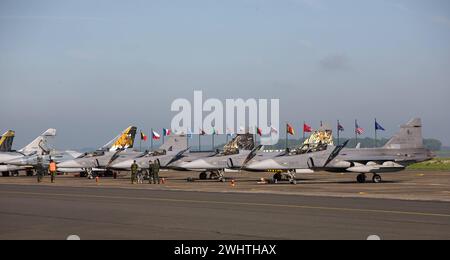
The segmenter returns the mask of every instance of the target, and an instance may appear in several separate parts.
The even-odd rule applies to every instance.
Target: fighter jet
[[[263,146],[254,147],[254,142],[253,135],[249,134],[237,136],[230,145],[226,146],[223,152],[216,156],[197,160],[186,166],[186,168],[197,170],[201,170],[200,179],[206,179],[207,175],[207,172],[212,172],[210,178],[218,177],[219,181],[224,181],[224,173],[225,169],[236,170],[248,170],[247,165],[251,164],[258,161],[263,161],[268,158],[282,157],[288,154],[292,154],[292,151],[263,153],[262,150]],[[297,169],[316,170],[325,166],[335,158],[346,144],[337,147],[324,145],[321,149],[310,149],[302,155],[297,158],[296,165]],[[288,172],[287,175],[291,184],[296,184],[295,172]],[[311,158],[315,159],[316,164],[309,164],[307,160],[312,160]],[[242,147],[245,148],[241,150],[237,147]],[[253,144],[244,146],[241,144]],[[248,148],[254,148],[251,150]]]
[[[189,170],[200,171],[199,179],[204,180],[208,178],[208,173],[210,173],[209,178],[212,179],[217,179],[220,181],[225,181],[224,175],[225,169],[237,170],[242,168],[248,157],[255,152],[255,144],[254,135],[250,134],[238,134],[235,138],[225,145],[223,151],[217,153],[216,155],[200,158],[184,165],[183,167]]]
[[[158,150],[144,153],[134,158],[128,158],[128,160],[118,160],[111,164],[110,168],[117,170],[126,171],[130,171],[132,165],[135,160],[140,169],[149,169],[149,161],[155,161],[159,164],[162,169],[174,169],[181,170],[183,163],[179,160],[186,161],[189,157],[193,155],[189,153],[189,149],[187,145],[187,137],[184,135],[173,135],[169,136],[165,142]]]
[[[390,139],[386,145],[380,148],[366,148],[344,149],[321,170],[332,172],[345,173],[351,172],[358,173],[357,183],[366,183],[366,174],[373,174],[372,182],[379,183],[383,180],[380,175],[382,173],[396,172],[404,170],[409,165],[415,163],[429,160],[434,157],[432,153],[423,146],[422,125],[420,117],[410,120],[406,125],[402,125],[400,130],[395,136]],[[253,163],[247,166],[248,169],[264,171],[271,170],[279,170],[292,171],[298,168],[298,161],[302,154],[293,154]],[[307,160],[310,166],[317,164],[317,158],[312,158]]]
[[[136,127],[130,126],[118,136],[96,151],[84,154],[75,159],[59,163],[58,166],[58,171],[69,173],[80,173],[82,177],[83,175],[93,179],[93,173],[104,173],[107,175],[113,174],[108,169],[111,163],[127,159],[134,156],[138,156],[143,153],[127,150],[133,148],[137,129]]]
[[[18,172],[22,170],[30,170],[26,167],[13,165],[8,164],[9,161],[20,159],[28,156],[39,155],[45,155],[49,154],[50,150],[48,146],[48,140],[56,135],[56,129],[49,129],[38,137],[25,147],[18,151],[12,151],[0,152],[0,172],[2,172],[2,176],[6,177],[12,175],[18,175]],[[1,140],[4,142],[11,142],[12,146],[12,138],[10,135],[9,137],[4,135]],[[8,143],[6,148],[10,148]],[[30,172],[28,171],[27,173],[29,176]]]

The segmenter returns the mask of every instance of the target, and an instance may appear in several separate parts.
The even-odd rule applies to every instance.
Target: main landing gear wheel
[[[359,174],[357,177],[357,182],[360,183],[364,183],[366,182],[366,178],[365,174]]]
[[[376,174],[374,174],[373,177],[373,183],[381,183],[382,181],[382,179],[380,175]]]
[[[206,172],[201,172],[199,176],[199,179],[202,180],[206,180],[207,178],[208,177]]]

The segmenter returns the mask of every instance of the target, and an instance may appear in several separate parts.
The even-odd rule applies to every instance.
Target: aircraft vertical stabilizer
[[[399,149],[420,148],[424,147],[423,141],[422,130],[422,123],[420,118],[415,118],[411,120],[405,125],[402,125],[399,132],[388,141],[384,148],[391,149]]]
[[[11,130],[8,130],[7,132],[3,134],[0,138],[0,152],[8,152],[12,150],[12,146],[15,135],[15,132]]]

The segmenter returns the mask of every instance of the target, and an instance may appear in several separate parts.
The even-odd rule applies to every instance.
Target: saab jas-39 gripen
[[[366,183],[366,174],[373,174],[372,179],[373,183],[378,183],[382,181],[380,174],[385,173],[402,171],[409,165],[414,163],[426,161],[431,159],[435,156],[430,151],[424,147],[422,133],[422,123],[420,118],[416,118],[409,121],[406,125],[402,125],[399,132],[388,141],[387,144],[379,148],[345,148],[331,161],[324,167],[320,170],[339,173],[358,173],[357,183]],[[252,163],[246,166],[247,170],[256,171],[280,170],[290,172],[304,167],[304,161],[299,159],[311,149],[323,149],[326,144],[320,142],[314,147],[310,147],[310,144],[306,144],[298,150],[288,154],[270,159]],[[307,161],[308,166],[312,168],[316,165],[316,159],[311,157]],[[279,174],[273,177],[280,179],[282,176]]]

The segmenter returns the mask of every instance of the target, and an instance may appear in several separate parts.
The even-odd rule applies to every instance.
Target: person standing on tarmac
[[[41,156],[38,156],[37,159],[36,169],[37,175],[37,182],[40,183],[41,183],[44,175],[45,169],[45,168],[43,164],[43,160]]]
[[[51,183],[54,183],[55,181],[57,170],[56,162],[52,160],[50,160],[49,168],[49,172],[51,176]]]
[[[136,180],[137,172],[138,174],[139,167],[136,162],[136,160],[134,160],[133,164],[131,166],[131,184],[134,184]]]
[[[153,183],[155,178],[154,171],[154,164],[152,160],[150,160],[149,163],[149,167],[148,171],[149,175],[149,184],[152,184]]]
[[[159,163],[156,160],[153,165],[154,179],[154,183],[155,185],[157,181],[157,184],[160,184],[160,179],[159,175],[160,167]]]

